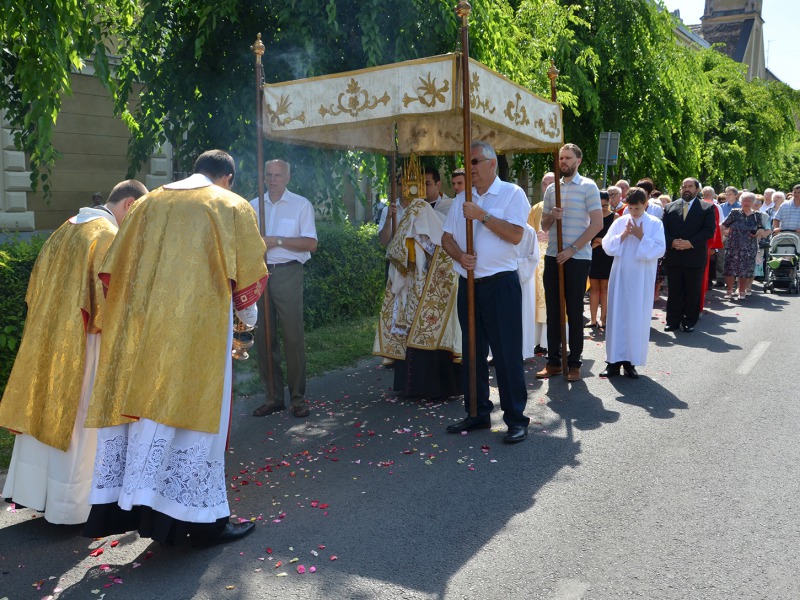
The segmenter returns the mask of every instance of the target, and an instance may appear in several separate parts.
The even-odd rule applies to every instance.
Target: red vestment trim
[[[108,288],[110,284],[110,273],[102,273],[102,272],[97,275],[103,284],[103,289],[104,297],[107,297]]]
[[[266,286],[268,275],[242,290],[235,290],[233,293],[234,306],[236,310],[242,310],[254,304],[263,293],[266,288]]]

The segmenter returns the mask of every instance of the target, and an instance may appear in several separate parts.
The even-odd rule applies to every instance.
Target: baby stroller
[[[800,260],[800,237],[797,233],[789,232],[781,232],[773,236],[770,245],[766,266],[764,282],[764,292],[767,293],[776,289],[784,289],[796,295],[800,290],[800,270],[798,270],[798,260]]]

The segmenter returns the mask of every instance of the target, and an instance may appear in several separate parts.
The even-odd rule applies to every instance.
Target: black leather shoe
[[[253,532],[255,528],[255,523],[250,521],[241,523],[228,523],[217,535],[195,537],[190,535],[191,545],[196,548],[208,547],[216,545],[231,542],[243,538]]]
[[[547,348],[544,348],[540,345],[536,345],[534,349],[534,354],[538,356],[546,355],[547,353]]]
[[[519,425],[509,426],[509,427],[507,432],[503,439],[504,443],[512,444],[514,443],[518,443],[526,439],[528,434],[528,427]]]
[[[627,365],[622,365],[626,376],[631,379],[638,379],[639,377],[638,373],[635,368],[635,366],[626,364]]]
[[[681,329],[685,332],[692,332],[694,329],[694,325],[683,325]]]
[[[668,324],[664,326],[664,331],[667,332],[675,331],[679,329],[679,326],[677,325],[672,325]]]
[[[277,405],[271,406],[265,404],[260,406],[253,411],[252,416],[258,417],[262,417],[270,415],[275,413],[280,412],[285,410],[285,406],[281,405]]]
[[[602,378],[609,378],[620,375],[620,365],[617,363],[608,363],[606,369],[598,375]]]
[[[449,433],[458,433],[467,432],[480,429],[487,429],[491,427],[491,423],[488,417],[468,417],[463,420],[450,425],[445,429]]]

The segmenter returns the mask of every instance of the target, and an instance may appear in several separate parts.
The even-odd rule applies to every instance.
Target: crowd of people
[[[43,512],[50,523],[85,524],[84,535],[98,537],[135,530],[162,543],[205,546],[242,538],[253,530],[253,523],[231,523],[225,483],[225,451],[231,417],[233,322],[256,329],[259,372],[267,400],[252,413],[260,418],[287,409],[281,358],[285,356],[289,405],[294,418],[308,417],[303,309],[303,265],[318,247],[313,208],[309,200],[288,190],[292,167],[281,159],[266,162],[267,194],[249,202],[232,192],[235,161],[224,151],[211,150],[197,158],[192,176],[150,192],[137,180],[124,181],[61,226],[45,243],[33,269],[26,299],[28,315],[19,351],[0,405],[0,425],[17,434],[2,497]],[[607,366],[600,376],[638,378],[636,367],[646,364],[652,309],[663,279],[667,278],[666,331],[691,332],[698,323],[708,282],[726,285],[725,299],[745,299],[762,260],[758,247],[776,231],[800,231],[800,183],[788,202],[784,193],[768,189],[762,197],[728,187],[720,197],[690,176],[682,181],[679,200],[670,201],[645,177],[632,186],[624,179],[604,190],[579,173],[583,152],[573,143],[559,149],[559,192],[552,172],[542,178],[543,201],[531,207],[523,189],[497,176],[498,156],[488,142],[474,142],[467,167],[451,173],[456,198],[443,195],[440,172],[410,158],[400,178],[401,196],[383,208],[378,239],[387,249],[387,281],[373,352],[394,362],[394,389],[411,397],[440,398],[464,395],[465,417],[446,429],[455,434],[491,427],[490,363],[494,366],[507,443],[519,443],[528,436],[527,393],[523,361],[537,354],[548,357],[537,379],[565,375],[568,382],[580,382],[585,329],[584,300],[589,289],[589,327],[606,337]],[[474,355],[467,340],[473,331]]]
[[[542,178],[543,201],[530,207],[527,219],[520,218],[524,191],[497,178],[497,157],[490,145],[476,143],[471,158],[472,202],[465,202],[463,170],[452,175],[460,183],[455,200],[447,199],[448,211],[441,234],[414,226],[402,216],[412,200],[405,198],[384,208],[380,223],[381,242],[388,245],[392,273],[415,270],[419,285],[400,285],[389,278],[381,316],[381,326],[403,340],[390,354],[376,336],[375,353],[402,367],[395,375],[395,390],[408,396],[433,398],[464,393],[467,418],[447,428],[454,433],[489,427],[488,363],[494,361],[504,420],[509,427],[504,441],[514,443],[526,438],[525,395],[519,374],[523,359],[546,354],[546,365],[536,373],[537,380],[562,375],[570,382],[580,382],[585,327],[605,338],[607,367],[599,374],[603,379],[623,374],[632,379],[639,379],[637,368],[646,364],[653,307],[666,284],[666,315],[664,331],[690,333],[698,325],[709,286],[726,286],[725,300],[744,300],[751,292],[753,278],[762,276],[769,238],[775,231],[800,231],[800,183],[792,191],[794,202],[785,202],[786,194],[767,188],[763,196],[729,187],[720,195],[691,176],[683,180],[677,200],[661,192],[650,178],[640,178],[633,187],[626,179],[601,190],[593,180],[578,173],[583,153],[575,144],[565,144],[559,151],[559,203],[552,171]],[[476,342],[477,414],[469,408],[468,368],[461,369],[461,387],[432,385],[439,364],[470,363],[467,343],[469,317],[475,320]],[[436,323],[459,323],[462,335],[457,344],[438,343],[446,337],[431,335],[426,338],[440,354],[436,361],[418,361],[420,344],[407,335],[433,316]],[[432,268],[431,259],[440,248],[451,258],[457,277],[458,314],[432,313],[431,305],[446,306],[446,296],[431,293],[435,280],[450,271]],[[472,316],[466,313],[467,272],[474,276],[475,310]],[[411,372],[424,377],[433,393],[409,386]],[[469,252],[464,227],[468,220],[474,225],[474,246]],[[436,170],[437,188],[424,199],[436,207],[442,196]],[[401,214],[396,239],[386,217]],[[587,292],[589,300],[588,323],[584,313]],[[560,228],[562,242],[559,248],[556,231]]]

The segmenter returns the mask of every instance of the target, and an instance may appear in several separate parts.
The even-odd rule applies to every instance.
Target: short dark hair
[[[437,168],[429,166],[424,167],[424,173],[432,175],[434,182],[439,183],[441,180],[440,172]]]
[[[465,169],[463,168],[458,168],[453,171],[451,175],[451,179],[457,176],[461,176],[466,177]]]
[[[224,151],[220,150],[210,150],[201,154],[194,163],[194,172],[205,175],[211,179],[216,179],[230,175],[235,177],[235,163],[231,155]]]
[[[117,204],[122,200],[131,197],[137,199],[148,193],[147,188],[140,182],[134,179],[130,179],[118,183],[112,190],[109,195],[106,204]]]
[[[655,188],[654,184],[652,180],[648,178],[642,178],[636,183],[634,187],[638,187],[642,189],[646,192],[648,196],[653,192]]]
[[[607,190],[600,190],[599,192],[601,201],[602,200],[610,200],[610,196]]]
[[[647,193],[643,188],[636,186],[630,188],[627,194],[626,199],[626,204],[631,205],[646,204],[648,199]]]
[[[582,152],[580,148],[576,144],[572,143],[567,143],[561,148],[572,151],[578,159],[582,159]]]

